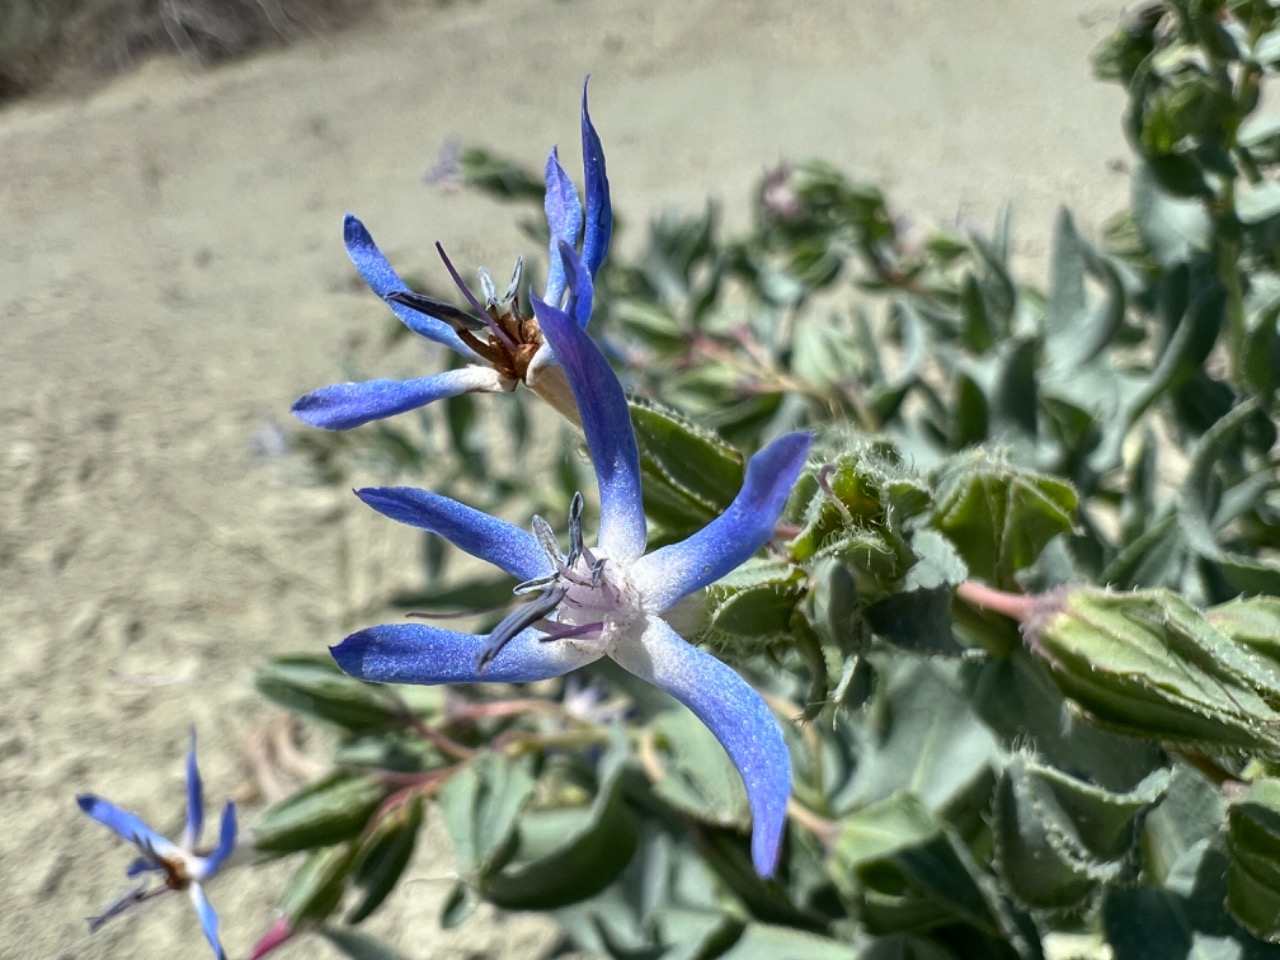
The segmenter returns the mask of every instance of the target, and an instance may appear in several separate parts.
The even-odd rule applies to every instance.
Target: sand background
[[[481,0],[448,4],[397,2],[354,29],[208,71],[176,57],[153,59],[85,98],[24,100],[0,109],[0,817],[0,956],[7,958],[208,957],[187,904],[176,897],[89,937],[82,921],[122,889],[126,850],[76,811],[73,794],[89,789],[135,809],[162,830],[180,824],[186,726],[198,726],[209,800],[248,793],[244,743],[273,713],[251,688],[253,665],[271,653],[323,649],[356,623],[369,623],[386,586],[412,576],[415,534],[378,520],[345,492],[303,485],[296,470],[254,454],[253,436],[287,418],[293,397],[337,378],[343,337],[382,329],[385,311],[358,283],[341,246],[341,215],[356,211],[402,270],[435,275],[432,241],[445,241],[456,263],[504,268],[526,246],[509,207],[424,185],[422,177],[450,136],[540,163],[553,143],[580,179],[576,100],[582,76],[591,71],[593,113],[607,152],[615,205],[631,219],[633,242],[644,219],[669,205],[699,210],[708,194],[721,200],[730,223],[744,220],[749,188],[769,164],[816,154],[888,189],[896,209],[919,225],[989,225],[1005,199],[1015,202],[1017,258],[1031,276],[1044,276],[1052,213],[1065,202],[1089,230],[1126,200],[1120,91],[1090,78],[1087,53],[1118,21],[1120,4],[1067,0],[829,0],[792,4],[754,0]],[[448,935],[435,931],[450,858],[437,833],[392,901],[368,926],[412,958],[539,957],[555,937],[545,918],[480,915]],[[231,956],[242,956],[269,922],[287,868],[230,871],[211,887]],[[279,952],[282,958],[337,955],[311,938]]]

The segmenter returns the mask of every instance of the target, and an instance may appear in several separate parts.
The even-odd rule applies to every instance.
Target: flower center
[[[540,593],[536,599],[516,609],[494,628],[477,666],[482,671],[510,640],[524,629],[535,626],[547,633],[542,642],[571,641],[605,654],[609,654],[643,616],[637,592],[630,580],[627,567],[584,546],[581,527],[583,500],[579,492],[572,500],[569,515],[570,550],[562,555],[551,527],[540,517],[533,517],[533,530],[551,562],[553,572],[547,576],[522,583],[515,588],[516,593]]]
[[[487,271],[482,269],[479,274],[485,301],[483,305],[457,272],[441,246],[436,246],[449,274],[475,312],[471,313],[430,297],[409,291],[395,291],[387,295],[387,299],[448,323],[466,345],[508,380],[525,382],[530,364],[544,341],[536,318],[523,314],[519,297],[519,287],[523,260],[518,258],[507,292],[500,299]]]

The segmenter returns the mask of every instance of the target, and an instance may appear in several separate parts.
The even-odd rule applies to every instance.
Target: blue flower
[[[697,715],[722,743],[743,778],[753,818],[752,855],[757,872],[768,877],[776,870],[790,787],[790,761],[779,724],[759,694],[728,666],[682,639],[664,617],[678,602],[737,568],[770,540],[778,517],[803,466],[812,438],[803,432],[778,438],[750,459],[742,489],[724,514],[684,541],[646,553],[646,523],[642,502],[638,451],[623,390],[604,357],[584,331],[592,300],[591,277],[567,242],[560,247],[571,293],[569,312],[535,299],[535,312],[572,389],[597,477],[601,505],[598,547],[584,545],[581,526],[582,498],[576,495],[569,511],[569,553],[561,554],[549,524],[535,516],[531,533],[445,497],[413,488],[373,488],[356,491],[363,501],[390,518],[440,534],[458,547],[524,581],[515,591],[538,595],[518,608],[485,637],[419,624],[383,625],[357,632],[331,650],[345,672],[366,680],[411,683],[527,682],[559,676],[606,655],[637,676],[669,692]]]
[[[368,231],[358,219],[348,214],[344,224],[344,238],[348,254],[368,285],[412,332],[450,348],[470,362],[465,367],[405,381],[382,379],[334,384],[305,395],[293,404],[292,412],[308,424],[330,430],[343,430],[416,409],[438,400],[473,392],[510,392],[522,381],[572,420],[578,421],[568,390],[543,337],[537,320],[523,313],[518,294],[522,263],[518,261],[506,294],[500,298],[487,271],[480,271],[484,304],[467,287],[437,243],[444,264],[471,307],[471,312],[410,291],[378,248]],[[582,235],[581,260],[594,277],[606,256],[612,232],[612,213],[603,147],[589,116],[584,83],[581,116],[586,204],[585,215],[576,191],[553,149],[547,161],[545,209],[551,237],[547,285],[542,299],[559,307],[566,292],[565,268],[560,252],[561,244],[575,245]]]
[[[187,820],[180,845],[176,844],[156,833],[136,815],[92,794],[79,795],[76,802],[86,814],[137,847],[142,854],[125,869],[129,878],[151,873],[158,875],[162,885],[150,887],[144,882],[115,900],[100,914],[89,921],[90,931],[94,932],[110,919],[147,900],[169,891],[187,891],[192,899],[204,933],[219,960],[226,960],[218,935],[218,919],[204,892],[202,884],[216,874],[235,846],[237,829],[234,803],[228,802],[223,810],[218,844],[213,850],[201,852],[198,848],[203,824],[204,810],[201,781],[196,759],[196,741],[193,729],[187,763]]]

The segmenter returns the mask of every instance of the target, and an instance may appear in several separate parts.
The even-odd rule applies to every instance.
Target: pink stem
[[[973,581],[967,581],[956,587],[956,595],[967,602],[982,609],[989,609],[1023,623],[1030,619],[1036,608],[1039,598],[1035,596],[1030,596],[1005,592]]]

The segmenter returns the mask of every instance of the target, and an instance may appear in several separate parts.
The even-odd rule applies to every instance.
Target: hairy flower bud
[[[1280,672],[1175,594],[1160,590],[1120,593],[1089,587],[1075,587],[1041,597],[1023,628],[1029,647],[1053,667],[1053,675],[1061,690],[1073,703],[1101,724],[1132,734],[1198,749],[1280,753]]]

